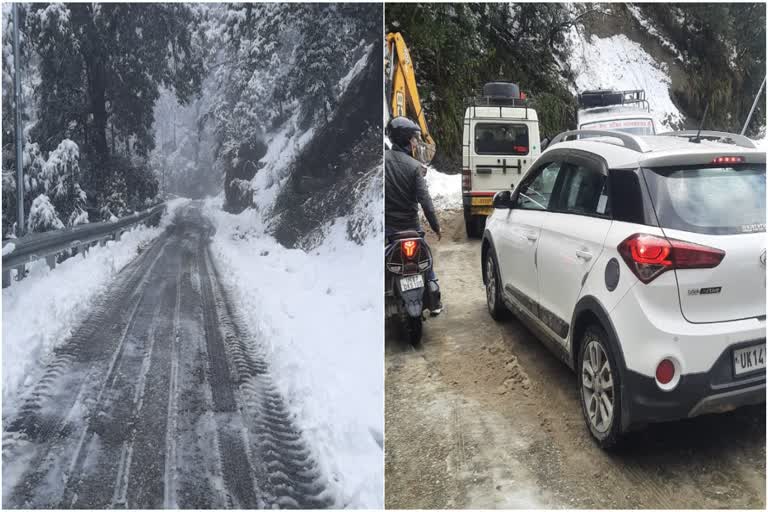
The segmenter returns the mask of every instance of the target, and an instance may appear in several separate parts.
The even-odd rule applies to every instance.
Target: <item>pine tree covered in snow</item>
[[[27,228],[29,232],[43,232],[55,229],[61,229],[65,226],[59,218],[55,208],[48,198],[45,194],[41,194],[34,199],[30,210],[28,218]]]

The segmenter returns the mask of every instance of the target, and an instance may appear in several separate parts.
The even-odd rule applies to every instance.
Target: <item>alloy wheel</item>
[[[494,308],[496,299],[496,282],[495,267],[492,256],[488,255],[486,259],[486,277],[487,275],[486,290],[487,302],[488,306],[491,310]]]
[[[594,339],[589,341],[584,354],[581,371],[582,393],[588,417],[593,428],[602,433],[607,432],[611,427],[614,415],[615,393],[613,378],[610,362],[602,345]]]

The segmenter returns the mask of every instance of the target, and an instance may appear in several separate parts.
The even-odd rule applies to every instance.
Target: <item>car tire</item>
[[[486,303],[490,314],[494,320],[499,321],[506,319],[509,315],[509,311],[503,301],[501,290],[501,282],[498,269],[498,264],[495,252],[493,248],[489,248],[486,253],[483,265],[485,272]]]
[[[582,336],[579,353],[577,371],[577,379],[582,412],[588,429],[593,438],[602,449],[616,448],[624,436],[621,427],[622,410],[621,395],[621,370],[608,337],[604,329],[598,325],[589,325]]]

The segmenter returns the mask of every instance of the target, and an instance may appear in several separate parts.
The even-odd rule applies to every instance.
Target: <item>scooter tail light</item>
[[[404,258],[408,259],[412,259],[416,254],[420,243],[416,240],[406,240],[401,242],[401,251]]]

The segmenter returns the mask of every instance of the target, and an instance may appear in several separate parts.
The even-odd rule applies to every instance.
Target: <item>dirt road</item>
[[[389,336],[386,342],[386,508],[765,508],[765,406],[751,407],[724,414],[653,426],[632,435],[621,451],[611,454],[601,451],[591,440],[582,419],[574,374],[554,357],[515,318],[497,325],[487,312],[479,264],[480,242],[466,240],[460,212],[443,212],[443,241],[429,240],[436,254],[436,268],[443,292],[445,310],[440,317],[426,321],[422,348],[416,351]]]
[[[334,504],[299,431],[294,427],[259,350],[260,341],[248,335],[220,283],[208,249],[212,226],[201,214],[199,203],[180,210],[173,224],[120,273],[108,292],[69,339],[62,344],[36,384],[31,387],[17,418],[3,418],[3,508],[202,508],[323,507]]]

